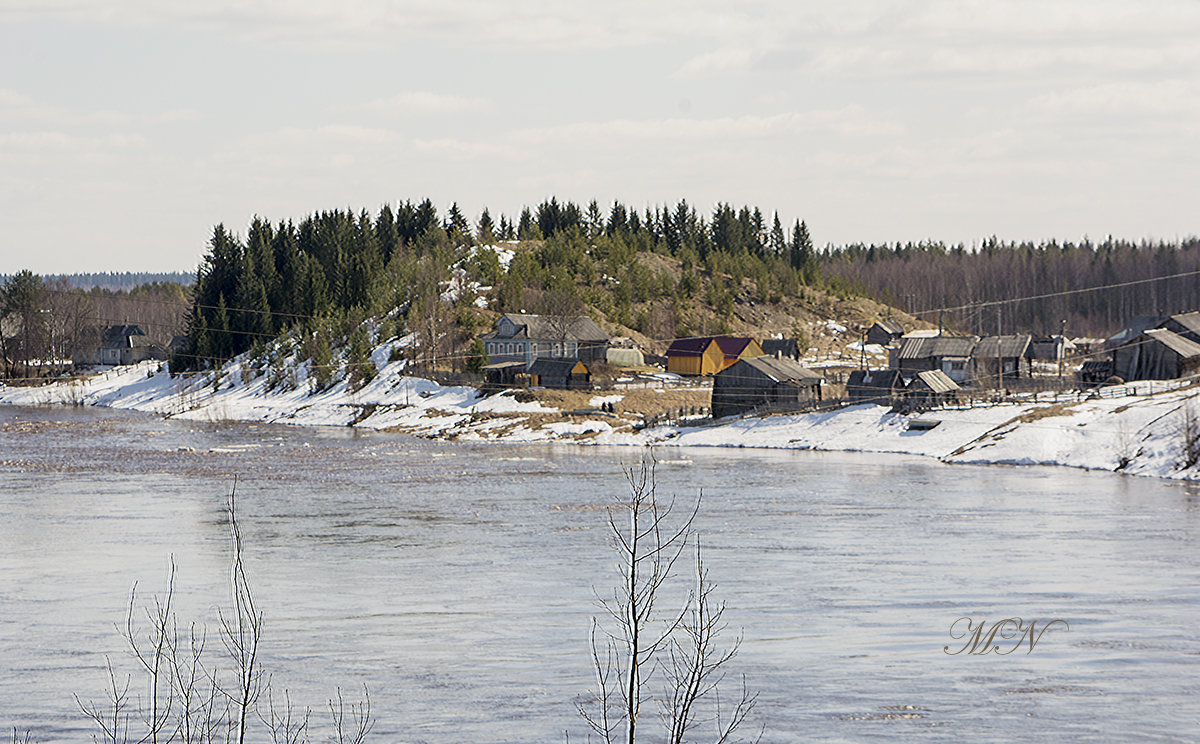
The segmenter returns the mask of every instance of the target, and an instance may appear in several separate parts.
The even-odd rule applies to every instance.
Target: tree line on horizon
[[[821,272],[858,291],[935,323],[939,320],[961,331],[981,335],[1021,333],[1056,334],[1065,328],[1068,335],[1108,336],[1124,327],[1129,320],[1138,315],[1168,315],[1200,309],[1200,238],[1191,237],[1172,242],[1106,239],[1098,244],[1086,238],[1078,242],[1006,242],[993,237],[984,241],[977,251],[933,241],[899,244],[856,244],[827,250],[821,254]],[[938,308],[962,308],[939,313]],[[1041,298],[1011,302],[1018,298]]]

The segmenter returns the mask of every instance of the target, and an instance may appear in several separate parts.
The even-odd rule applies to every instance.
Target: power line
[[[989,307],[1050,298],[1132,286],[1178,278],[1200,275],[1200,269],[1175,274],[1098,286],[1022,297],[971,303],[963,305],[930,309],[911,313],[913,315],[926,315],[939,312],[951,312]]]

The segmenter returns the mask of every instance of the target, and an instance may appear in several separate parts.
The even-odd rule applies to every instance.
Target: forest
[[[1065,327],[1068,336],[1107,336],[1121,329],[1130,318],[1140,315],[1166,315],[1200,309],[1200,239],[1191,237],[1172,243],[1157,241],[1133,242],[1109,238],[1101,242],[1003,242],[992,236],[975,251],[936,242],[849,246],[823,251],[820,264],[824,274],[877,299],[936,323],[941,318],[945,324],[976,335],[1021,332],[1056,334]],[[1016,298],[1041,298],[1020,301]]]

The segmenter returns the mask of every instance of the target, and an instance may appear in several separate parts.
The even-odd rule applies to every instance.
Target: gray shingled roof
[[[926,370],[918,373],[910,383],[910,387],[919,380],[932,391],[936,393],[942,393],[955,391],[961,389],[958,385],[941,370]]]
[[[113,325],[102,330],[100,346],[107,348],[130,348],[146,344],[136,342],[140,336],[144,341],[145,333],[136,325]]]
[[[539,357],[533,363],[527,372],[534,375],[555,376],[568,376],[577,364],[583,364],[579,360],[572,358],[561,358]]]
[[[888,319],[877,320],[874,325],[878,326],[886,332],[897,335],[901,335],[905,333],[904,329],[897,321]]]
[[[775,382],[795,381],[808,382],[818,382],[822,380],[822,376],[802,366],[791,359],[768,356],[760,356],[742,360],[737,363],[748,365],[758,370]]]
[[[565,334],[567,340],[586,342],[606,342],[611,337],[587,316],[578,316],[561,318],[539,315],[509,313],[505,316],[518,328],[512,337],[501,337],[494,331],[483,338],[523,338],[539,340],[557,340]]]
[[[1173,315],[1169,318],[1181,326],[1188,332],[1196,334],[1200,337],[1200,312],[1193,311],[1185,313]]]
[[[899,359],[910,359],[956,357],[968,358],[975,347],[976,339],[971,337],[936,336],[934,337],[925,337],[905,338],[899,353]]]
[[[988,336],[981,339],[974,349],[974,356],[982,358],[997,358],[997,346],[1000,350],[1000,356],[1006,358],[1026,356],[1029,352],[1032,339],[1030,335],[1020,334],[1022,335],[994,336]]]
[[[1200,346],[1193,342],[1171,331],[1164,329],[1153,329],[1145,331],[1144,335],[1162,343],[1169,348],[1185,358],[1200,357]]]

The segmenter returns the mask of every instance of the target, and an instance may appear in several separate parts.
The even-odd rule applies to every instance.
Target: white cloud
[[[488,105],[485,99],[468,97],[425,91],[408,91],[383,99],[378,99],[367,104],[367,108],[378,111],[402,113],[420,112],[425,113],[458,113],[483,109]]]
[[[678,118],[645,120],[623,119],[595,122],[585,122],[519,130],[511,135],[514,140],[528,144],[538,144],[550,142],[583,146],[606,146],[621,147],[639,141],[679,141],[691,143],[726,143],[734,147],[740,141],[806,134],[835,134],[847,136],[895,136],[904,130],[898,123],[874,119],[860,106],[849,106],[841,109],[761,115],[708,118]]]
[[[1200,116],[1200,83],[1192,80],[1166,80],[1154,82],[1115,82],[1047,93],[1035,97],[1030,103],[1031,108],[1051,114],[1102,115],[1114,115],[1126,117],[1156,117],[1166,115]]]

